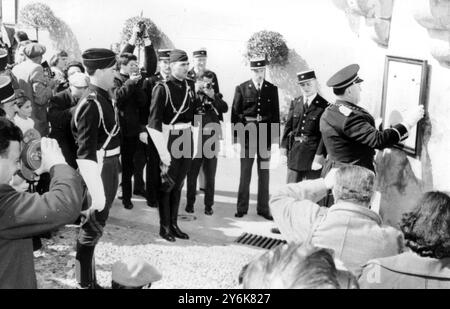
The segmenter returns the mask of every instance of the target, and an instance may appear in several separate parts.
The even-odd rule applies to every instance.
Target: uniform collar
[[[254,89],[257,89],[257,85],[256,80],[255,82],[252,78],[251,82],[252,82],[254,87],[256,88]],[[261,81],[260,89],[262,90],[265,83],[265,79],[263,79],[262,83]]]
[[[110,99],[110,96],[108,91],[104,90],[104,89],[92,84],[90,84],[89,88],[90,90],[94,90],[96,92],[100,95],[106,98]]]
[[[347,212],[347,213],[361,216],[366,217],[372,221],[375,221],[380,227],[383,223],[382,219],[380,215],[366,207],[358,205],[354,203],[344,201],[340,201],[334,205],[330,208],[328,213],[339,212]]]
[[[341,100],[337,100],[336,103],[337,106],[345,106],[351,109],[351,110],[358,111],[366,111],[361,107],[347,101]]]
[[[172,75],[171,74],[168,80],[172,82],[177,85],[181,85],[180,86],[185,84],[185,80],[181,81]]]
[[[376,264],[395,272],[425,277],[450,279],[450,258],[440,259],[442,260],[437,259],[422,257],[411,251],[396,256],[373,260],[368,263]]]
[[[318,93],[316,93],[311,96],[304,96],[303,98],[305,103],[308,102],[309,102],[310,106],[317,97],[318,95]]]

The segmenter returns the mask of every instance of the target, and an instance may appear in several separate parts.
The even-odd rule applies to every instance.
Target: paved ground
[[[237,189],[239,184],[239,160],[220,158],[218,171],[215,213],[213,217],[203,215],[203,195],[199,195],[196,205],[196,213],[192,216],[184,213],[185,193],[183,195],[180,210],[182,216],[179,226],[192,237],[189,241],[166,242],[158,237],[159,227],[157,210],[147,207],[144,200],[138,198],[132,199],[136,207],[132,210],[125,210],[118,199],[114,204],[105,234],[96,250],[97,274],[99,282],[104,286],[110,286],[110,272],[113,263],[127,256],[140,256],[145,258],[163,273],[163,279],[153,286],[158,288],[237,288],[237,279],[242,266],[262,254],[264,250],[234,244],[233,241],[244,232],[259,234],[275,238],[278,236],[270,233],[273,223],[256,215],[256,195],[257,189],[256,172],[255,168],[251,187],[251,199],[249,215],[241,219],[235,219]],[[75,228],[67,227],[60,230],[54,238],[44,242],[46,248],[36,253],[36,269],[40,288],[75,288],[74,269],[74,256],[73,245],[75,241]],[[279,168],[271,172],[271,187],[272,192],[284,184],[286,175],[285,168]]]

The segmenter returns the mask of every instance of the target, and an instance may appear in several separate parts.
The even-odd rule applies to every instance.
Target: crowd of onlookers
[[[243,287],[251,289],[297,288],[450,288],[450,196],[441,192],[425,193],[413,211],[404,215],[397,228],[384,225],[381,216],[371,209],[375,191],[376,175],[367,169],[356,166],[344,166],[329,173],[325,179],[311,180],[285,186],[271,197],[270,207],[273,217],[282,235],[289,243],[267,252],[244,268],[240,276]],[[89,87],[89,81],[82,63],[72,60],[70,55],[62,50],[54,55],[48,63],[42,59],[47,49],[42,44],[29,40],[26,33],[19,31],[9,38],[2,37],[0,41],[0,115],[11,121],[0,120],[1,185],[10,183],[10,176],[16,177],[13,183],[16,187],[24,183],[12,170],[17,169],[20,159],[20,143],[23,135],[31,129],[37,130],[42,137],[49,137],[59,141],[56,145],[49,139],[42,140],[42,172],[52,173],[54,182],[67,176],[70,170],[55,166],[64,161],[76,169],[76,145],[70,130],[71,110]],[[17,266],[0,265],[0,278],[10,278],[24,276],[25,280],[34,274],[31,255],[27,256],[24,252],[31,252],[30,243],[24,240],[56,227],[74,221],[80,212],[83,193],[82,181],[73,181],[71,188],[61,188],[57,202],[48,204],[48,195],[26,197],[5,187],[0,187],[0,239],[11,246],[0,254],[21,259]],[[147,286],[161,278],[161,274],[151,266],[142,261],[132,260],[113,266],[113,287],[118,288]],[[26,221],[26,206],[33,203],[45,204],[43,208],[59,214],[57,224],[51,223],[46,225],[38,220],[46,221],[48,213],[43,209],[39,219]],[[333,193],[335,204],[329,208],[319,206],[318,202],[326,196],[330,189]],[[50,184],[50,177],[46,178],[43,173],[39,181],[37,192],[46,193]],[[16,200],[21,200],[22,208],[7,208]],[[130,60],[123,55],[121,62],[126,66]],[[71,209],[62,207],[70,201]],[[0,287],[9,285],[0,281]]]

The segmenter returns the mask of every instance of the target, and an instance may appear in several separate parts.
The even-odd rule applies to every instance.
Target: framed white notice
[[[16,25],[18,21],[18,0],[0,0],[0,6],[1,10],[0,10],[3,23],[9,25]]]
[[[413,106],[424,105],[426,112],[427,110],[428,78],[428,65],[427,61],[391,56],[387,56],[385,65],[385,69],[383,90],[382,111],[383,127],[388,128],[391,126],[402,122],[404,114]],[[422,139],[423,129],[420,121],[418,125],[409,132],[409,137],[404,141],[399,143],[395,147],[403,150],[409,155],[415,157],[419,157],[421,153]]]

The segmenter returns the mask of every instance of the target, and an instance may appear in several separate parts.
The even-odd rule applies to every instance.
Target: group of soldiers
[[[231,121],[236,152],[240,153],[240,181],[235,218],[241,218],[247,214],[249,207],[249,188],[254,160],[257,159],[258,183],[257,214],[268,220],[273,220],[269,208],[269,162],[281,139],[281,149],[288,158],[288,182],[297,182],[320,177],[332,168],[344,164],[357,164],[373,170],[374,149],[382,149],[393,145],[407,137],[407,133],[424,116],[423,108],[412,111],[403,123],[384,130],[375,127],[374,118],[359,105],[362,79],[358,76],[359,66],[353,65],[341,70],[327,82],[339,99],[332,106],[319,94],[314,70],[298,73],[298,81],[303,95],[292,102],[284,133],[280,134],[280,111],[277,87],[265,79],[267,61],[261,58],[250,60],[251,79],[236,87],[231,113]],[[147,169],[147,198],[149,206],[158,207],[160,219],[160,236],[169,242],[190,237],[180,229],[177,221],[183,185],[187,178],[187,213],[194,213],[197,179],[201,169],[205,174],[205,215],[213,215],[215,180],[220,141],[223,135],[220,124],[229,108],[220,93],[217,75],[206,69],[207,52],[204,48],[194,52],[195,69],[189,70],[189,56],[184,50],[157,50],[159,72],[143,74],[141,84],[148,99],[147,112],[137,118],[141,128],[126,138],[134,138],[146,145]],[[89,49],[82,54],[83,63],[90,78],[89,88],[73,110],[71,125],[77,146],[77,165],[91,196],[91,205],[83,211],[82,227],[78,238],[76,259],[77,277],[80,287],[96,288],[94,253],[95,247],[101,236],[118,189],[120,168],[119,155],[124,161],[124,144],[121,130],[127,130],[127,113],[111,93],[115,86],[117,54],[107,49]],[[131,208],[126,202],[131,192],[124,193],[124,207]],[[124,85],[132,76],[132,71],[124,75]],[[153,48],[148,40],[145,46]],[[255,128],[253,135],[249,127]],[[131,182],[132,170],[128,174]]]

